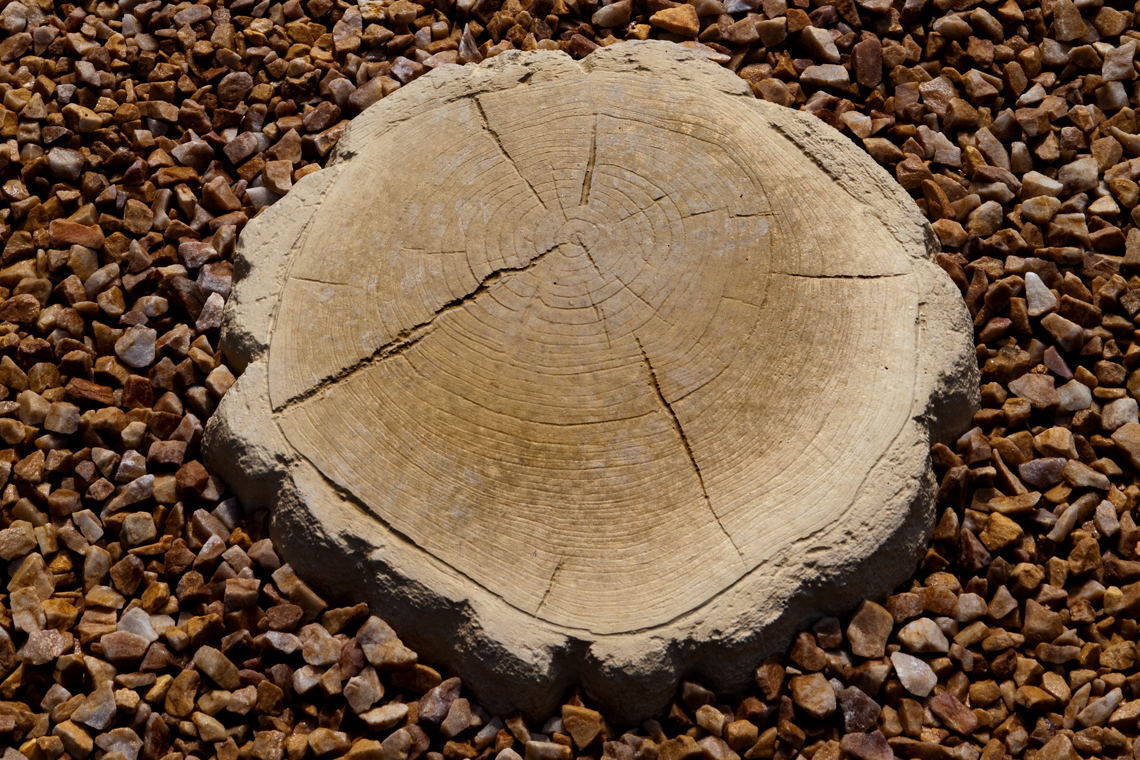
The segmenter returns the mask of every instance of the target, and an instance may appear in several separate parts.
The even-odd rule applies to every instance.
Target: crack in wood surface
[[[656,372],[640,339],[637,335],[633,334],[645,366],[648,371],[652,386],[656,397],[668,416],[674,429],[681,441],[682,445],[695,473],[705,502],[713,518],[722,532],[736,551],[743,563],[743,554],[732,537],[725,528],[713,506],[704,481],[703,474],[695,458],[693,450],[673,407],[664,396]]]
[[[564,564],[566,559],[565,555],[562,555],[550,577],[547,588],[534,614],[538,616],[546,603],[555,584],[558,576]]]
[[[293,396],[274,408],[274,412],[281,412],[316,395],[330,387],[366,368],[380,363],[387,359],[405,352],[434,330],[438,319],[449,313],[464,307],[495,286],[507,276],[524,273],[532,269],[560,246],[555,245],[519,267],[501,268],[494,271],[485,278],[468,294],[455,298],[439,307],[428,319],[402,331],[393,339],[377,349],[367,357],[319,381],[306,391]]]
[[[593,256],[588,246],[585,245],[579,242],[583,249],[587,258],[591,264],[596,273],[604,285],[605,282],[605,277]]]
[[[834,279],[867,280],[893,278],[909,276],[907,272],[898,273],[876,274],[818,274],[814,275],[806,274],[773,271],[768,273],[770,275],[782,276],[806,279]]]
[[[544,209],[549,210],[541,196],[531,182],[520,170],[517,163],[506,150],[498,133],[491,125],[480,98],[476,96],[472,98],[476,106],[484,130],[491,136],[503,157],[508,161],[516,173],[526,184]]]
[[[580,203],[579,206],[583,207],[588,205],[596,159],[598,120],[596,117],[591,137],[591,141],[590,152],[587,166],[583,181]]]
[[[333,282],[316,278],[293,275],[289,275],[289,279],[301,282],[305,282],[313,284],[333,286],[338,286],[349,285],[349,283],[337,282]]]
[[[608,328],[605,319],[604,313],[597,302],[595,302],[592,292],[587,291],[586,295],[590,298],[591,304],[595,313],[596,317],[601,325],[603,333],[606,339],[607,350],[612,350],[612,344]],[[593,256],[588,246],[579,241],[587,258],[598,276],[600,281],[605,285],[605,277]]]
[[[728,213],[727,207],[718,207],[701,211],[693,212],[686,214],[681,217],[682,220],[715,213],[720,212],[725,214],[727,219],[770,218],[779,218],[780,214],[774,211],[762,211],[753,213],[741,214],[734,214]],[[635,215],[636,213],[629,216]]]

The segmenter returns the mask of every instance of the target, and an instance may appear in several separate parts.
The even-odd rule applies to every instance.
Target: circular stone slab
[[[679,676],[694,671],[721,690],[740,687],[763,655],[784,646],[795,625],[887,590],[910,574],[931,524],[935,488],[927,446],[970,423],[978,389],[971,326],[957,289],[929,257],[934,238],[912,200],[862,151],[813,117],[754,100],[744,80],[672,43],[633,43],[604,48],[579,63],[560,53],[506,54],[477,67],[444,66],[368,109],[350,125],[332,162],[250,223],[242,235],[224,336],[225,349],[244,374],[226,397],[208,430],[209,458],[247,504],[273,507],[274,533],[291,565],[333,599],[369,601],[424,658],[460,673],[489,710],[550,711],[569,683],[580,680],[615,720],[638,720],[663,708]]]

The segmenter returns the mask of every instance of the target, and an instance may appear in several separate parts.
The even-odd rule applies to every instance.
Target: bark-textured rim
[[[541,709],[567,680],[578,676],[617,714],[658,708],[679,672],[698,664],[720,683],[739,683],[756,656],[819,607],[884,591],[908,574],[928,528],[933,486],[926,451],[932,437],[969,422],[977,387],[968,320],[956,290],[929,259],[929,231],[910,199],[860,150],[809,117],[755,101],[743,81],[667,42],[616,45],[578,63],[551,53],[506,55],[475,68],[444,67],[364,112],[350,127],[332,163],[250,224],[238,247],[238,280],[228,310],[224,345],[246,371],[211,422],[210,455],[248,504],[271,501],[287,559],[331,590],[351,571],[413,644],[477,677],[472,686],[490,706]]]

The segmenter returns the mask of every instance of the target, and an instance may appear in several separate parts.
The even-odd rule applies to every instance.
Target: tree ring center
[[[563,246],[564,253],[569,256],[576,256],[589,251],[596,242],[599,236],[599,231],[596,225],[592,222],[580,219],[571,219],[562,224],[556,233],[555,240],[557,244]]]

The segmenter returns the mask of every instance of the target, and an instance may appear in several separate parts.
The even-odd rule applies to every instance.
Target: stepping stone
[[[637,721],[665,707],[681,674],[697,671],[716,689],[740,688],[763,656],[782,649],[796,625],[888,591],[911,573],[932,525],[936,487],[928,446],[963,431],[977,406],[977,374],[970,321],[955,285],[931,259],[932,233],[911,198],[863,151],[811,116],[755,100],[746,82],[679,45],[640,41],[601,49],[579,63],[560,53],[507,53],[476,67],[443,66],[369,108],[352,122],[327,168],[304,179],[246,227],[237,246],[235,289],[226,310],[223,344],[240,377],[209,424],[206,456],[248,508],[270,507],[274,540],[296,572],[333,601],[366,601],[426,661],[460,675],[488,710],[549,714],[570,683],[581,682],[614,721]]]

